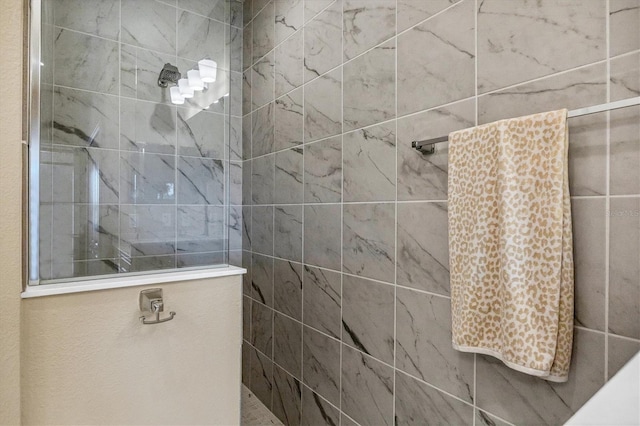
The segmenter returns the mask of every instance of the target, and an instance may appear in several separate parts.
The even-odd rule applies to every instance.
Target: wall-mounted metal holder
[[[441,142],[448,142],[448,136],[441,137],[432,139],[417,141],[412,141],[412,147],[420,152],[425,155],[430,155],[436,153],[435,144]]]
[[[570,118],[609,111],[632,106],[640,105],[640,96],[602,104],[600,104],[586,107],[568,111],[567,117]],[[412,148],[414,148],[422,153],[427,155],[435,153],[435,149],[434,144],[448,141],[448,136],[442,136],[440,137],[417,141],[412,141]]]
[[[150,289],[142,290],[139,297],[139,307],[141,312],[150,312],[155,315],[155,319],[149,320],[143,315],[139,318],[142,323],[146,325],[163,323],[172,320],[176,314],[176,313],[172,311],[168,313],[171,316],[160,319],[160,313],[164,311],[164,305],[162,293],[162,288],[154,288]]]

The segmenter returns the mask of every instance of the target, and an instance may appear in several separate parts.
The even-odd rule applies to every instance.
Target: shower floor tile
[[[244,384],[242,388],[241,411],[241,426],[258,426],[283,425],[283,424]]]

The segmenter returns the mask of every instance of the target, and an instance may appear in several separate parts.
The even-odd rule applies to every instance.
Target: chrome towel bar
[[[640,97],[635,97],[618,101],[595,105],[569,111],[567,116],[570,118],[608,111],[633,106],[640,105]],[[427,155],[435,153],[435,148],[434,144],[448,141],[448,136],[442,136],[440,137],[417,141],[412,141],[412,147],[422,153]]]

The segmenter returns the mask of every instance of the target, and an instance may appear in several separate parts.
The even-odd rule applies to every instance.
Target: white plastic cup
[[[176,105],[180,105],[184,104],[185,100],[185,99],[181,94],[179,88],[176,86],[172,86],[170,89],[171,102]]]
[[[202,91],[204,88],[204,83],[202,79],[201,78],[199,70],[189,70],[187,73],[189,86],[195,91]]]
[[[198,62],[198,65],[201,79],[205,83],[211,83],[216,81],[217,69],[217,64],[215,61],[207,59],[203,59]]]
[[[186,99],[191,98],[194,96],[194,89],[190,87],[189,82],[187,79],[179,79],[178,82],[178,86],[180,94]]]

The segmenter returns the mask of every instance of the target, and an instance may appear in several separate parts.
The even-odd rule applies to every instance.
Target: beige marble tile
[[[396,127],[395,122],[391,122],[344,134],[343,143],[343,181],[344,201],[387,201],[395,199],[396,191],[395,179],[396,173],[395,162],[390,160],[395,159],[396,151]]]
[[[444,425],[467,425],[473,423],[473,407],[409,376],[396,370],[396,391],[395,400],[397,424],[422,424],[427,421]]]
[[[577,108],[606,103],[606,64],[596,64],[520,85],[478,97],[478,113],[479,125],[497,120],[564,108],[571,110]]]
[[[381,363],[373,358],[343,344],[342,367],[342,379],[341,406],[343,411],[361,424],[380,425],[391,425],[393,421],[393,369],[389,366]]]
[[[395,117],[396,101],[395,79],[396,59],[395,50],[396,52],[395,40],[390,40],[344,65],[344,99],[343,103],[344,117],[344,130],[346,131],[388,120]]]
[[[612,378],[640,349],[640,341],[636,340],[626,339],[613,335],[608,335],[608,379]]]
[[[387,203],[368,203],[366,204],[345,204],[343,210],[343,271],[364,277],[371,278],[391,283],[394,281],[395,246],[395,234],[394,230],[395,216],[395,208],[393,204]]]
[[[305,142],[321,139],[341,133],[342,129],[342,108],[340,107],[342,103],[342,69],[337,69],[305,85],[304,105],[305,135]]]
[[[610,243],[609,296],[609,332],[618,335],[640,339],[640,265],[638,261],[640,257],[640,197],[633,198],[615,198],[610,201]]]
[[[398,116],[438,106],[474,95],[475,71],[475,31],[474,2],[465,0],[443,13],[423,23],[400,35],[397,42],[398,88]],[[429,46],[418,50],[416,46]]]
[[[342,54],[341,50],[342,42],[342,0],[336,0],[333,4],[305,25],[304,30],[304,80],[308,81],[324,74],[341,63],[342,59]]]
[[[610,193],[613,195],[619,195],[640,194],[640,106],[636,106],[610,112]]]
[[[278,44],[293,34],[302,27],[303,21],[304,4],[302,0],[275,0],[275,44]]]
[[[399,32],[403,31],[440,12],[461,0],[431,0],[427,1],[423,0],[397,0],[397,23]]]
[[[606,277],[605,273],[606,251],[605,245],[606,237],[606,216],[605,199],[601,198],[572,199],[572,213],[574,244],[575,302],[574,313],[576,325],[602,331],[605,329],[605,309]]]
[[[448,213],[446,203],[402,203],[397,206],[398,217],[397,222],[397,284],[447,296],[450,294],[449,275],[448,232]]]
[[[512,370],[494,358],[487,356],[478,356],[476,369],[477,381],[476,386],[477,392],[476,401],[479,408],[495,414],[507,421],[519,424],[562,424],[572,416],[604,383],[604,334],[580,329],[574,331],[574,346],[569,380],[565,383],[553,383]]]
[[[398,200],[446,200],[447,196],[448,162],[448,148],[446,143],[436,144],[436,154],[425,155],[410,146],[412,141],[429,139],[447,135],[452,131],[472,127],[475,123],[475,100],[466,100],[448,106],[398,119],[397,183],[398,189]]]
[[[482,93],[530,80],[601,60],[606,59],[606,3],[597,1],[591,2],[573,1],[559,2],[552,0],[542,0],[536,4],[523,0],[504,1],[500,0],[484,0],[478,6],[478,91]]]
[[[451,345],[451,304],[449,299],[416,292],[411,290],[398,288],[396,294],[397,298],[396,313],[396,331],[397,335],[396,358],[396,368],[423,380],[470,403],[474,401],[474,355],[460,352],[453,349]]]
[[[640,49],[640,27],[638,24],[640,21],[640,1],[636,0],[611,0],[609,5],[610,27],[610,55],[614,56],[634,50]]]
[[[387,40],[395,35],[396,23],[396,0],[344,0],[343,9],[343,30],[344,44],[343,48],[345,60],[351,59],[355,57],[368,49]]]

